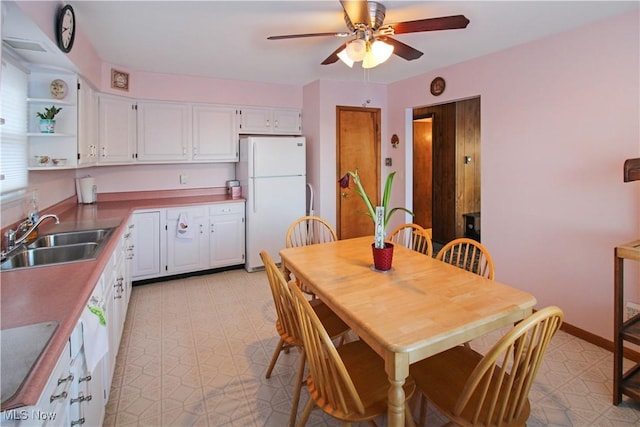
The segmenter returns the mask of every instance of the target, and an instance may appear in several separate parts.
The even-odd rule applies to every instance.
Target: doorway
[[[362,199],[354,190],[354,182],[350,181],[350,190],[344,190],[337,185],[337,181],[349,171],[357,171],[363,187],[375,205],[379,205],[380,181],[380,153],[381,137],[380,132],[381,110],[377,108],[368,108],[337,106],[336,111],[337,147],[336,188],[337,225],[336,230],[339,239],[343,239],[371,235],[373,231],[372,221],[370,217],[363,214],[367,209]]]
[[[414,221],[426,228],[431,228],[433,243],[444,244],[458,237],[468,236],[480,240],[480,173],[481,169],[480,148],[480,97],[427,107],[415,108],[413,112],[413,209],[415,214]]]

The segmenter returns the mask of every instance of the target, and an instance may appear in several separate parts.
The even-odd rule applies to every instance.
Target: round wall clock
[[[60,9],[56,22],[56,27],[55,29],[58,45],[61,50],[66,53],[70,52],[73,46],[75,35],[76,23],[74,10],[71,5],[66,5]]]
[[[444,91],[446,86],[445,80],[441,77],[435,77],[431,83],[430,87],[430,91],[432,95],[437,96],[441,95]]]

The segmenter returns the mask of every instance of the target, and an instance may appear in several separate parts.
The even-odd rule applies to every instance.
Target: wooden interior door
[[[360,196],[355,192],[355,185],[351,179],[350,183],[351,189],[345,191],[338,185],[337,181],[349,171],[358,171],[363,187],[375,205],[380,204],[380,118],[381,114],[380,109],[338,106],[336,110],[337,114],[336,122],[337,132],[337,174],[336,179],[337,197],[337,232],[339,240],[362,236],[373,235],[374,229],[371,218],[361,213],[366,211],[366,207]]]
[[[432,146],[433,114],[423,118],[414,118],[413,123],[413,144],[414,148],[413,167],[413,210],[414,215],[413,222],[425,228],[429,229],[433,228],[432,208],[433,185],[432,160]]]
[[[414,109],[413,119],[414,133],[414,186],[413,191],[415,222],[427,228],[431,219],[432,241],[443,244],[465,235],[464,214],[480,213],[480,97],[455,102]],[[432,201],[431,213],[427,204]],[[431,179],[425,176],[429,174],[431,169]],[[431,119],[431,127],[426,120]]]

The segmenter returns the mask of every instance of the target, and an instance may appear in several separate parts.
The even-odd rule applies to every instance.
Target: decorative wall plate
[[[63,80],[59,79],[54,79],[50,84],[50,92],[54,99],[64,99],[67,94],[67,86],[65,82]]]
[[[441,95],[444,91],[446,86],[445,80],[441,77],[435,77],[431,83],[430,87],[430,91],[432,95],[437,96]]]

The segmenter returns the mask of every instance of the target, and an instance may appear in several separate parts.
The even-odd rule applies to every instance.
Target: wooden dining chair
[[[426,229],[417,224],[409,223],[400,225],[391,232],[387,240],[395,244],[401,245],[413,250],[428,255],[430,258],[433,254],[433,245],[430,237]]]
[[[493,260],[488,250],[480,243],[472,239],[466,238],[459,238],[451,241],[442,247],[436,256],[437,259],[474,273],[492,280],[495,278],[495,269]]]
[[[499,340],[484,356],[467,347],[459,346],[411,365],[410,374],[415,379],[418,389],[440,412],[451,420],[450,425],[494,427],[525,426],[530,413],[530,404],[528,395],[551,339],[560,327],[563,320],[563,312],[557,307],[551,306],[536,312],[516,325]],[[423,398],[419,423],[423,425],[426,413],[426,403]]]
[[[294,426],[297,412],[299,399],[303,381],[306,357],[299,325],[298,318],[292,303],[292,298],[286,280],[281,271],[266,251],[261,251],[260,255],[265,267],[277,314],[276,329],[280,337],[278,344],[274,352],[265,377],[270,378],[273,369],[281,352],[293,348],[298,348],[300,353],[289,426]],[[332,339],[343,337],[351,329],[319,299],[315,299],[309,304]]]
[[[337,236],[335,231],[327,221],[317,216],[305,216],[296,220],[289,228],[286,234],[286,248],[329,242],[337,240]]]
[[[309,367],[306,382],[310,396],[297,425],[304,426],[316,405],[327,414],[343,422],[343,426],[359,422],[368,422],[375,426],[374,418],[387,413],[387,396],[390,386],[383,359],[361,340],[354,341],[335,347],[328,332],[307,299],[293,281],[289,285],[298,317]],[[405,417],[409,426],[414,425],[407,401],[412,395],[415,389],[415,384],[409,377],[404,383],[405,401]]]
[[[317,216],[310,215],[299,218],[291,224],[286,234],[285,240],[285,244],[287,248],[303,246],[331,242],[337,240],[337,234],[331,225],[325,220]],[[304,292],[315,297],[314,293],[298,278],[295,278],[297,284]]]

